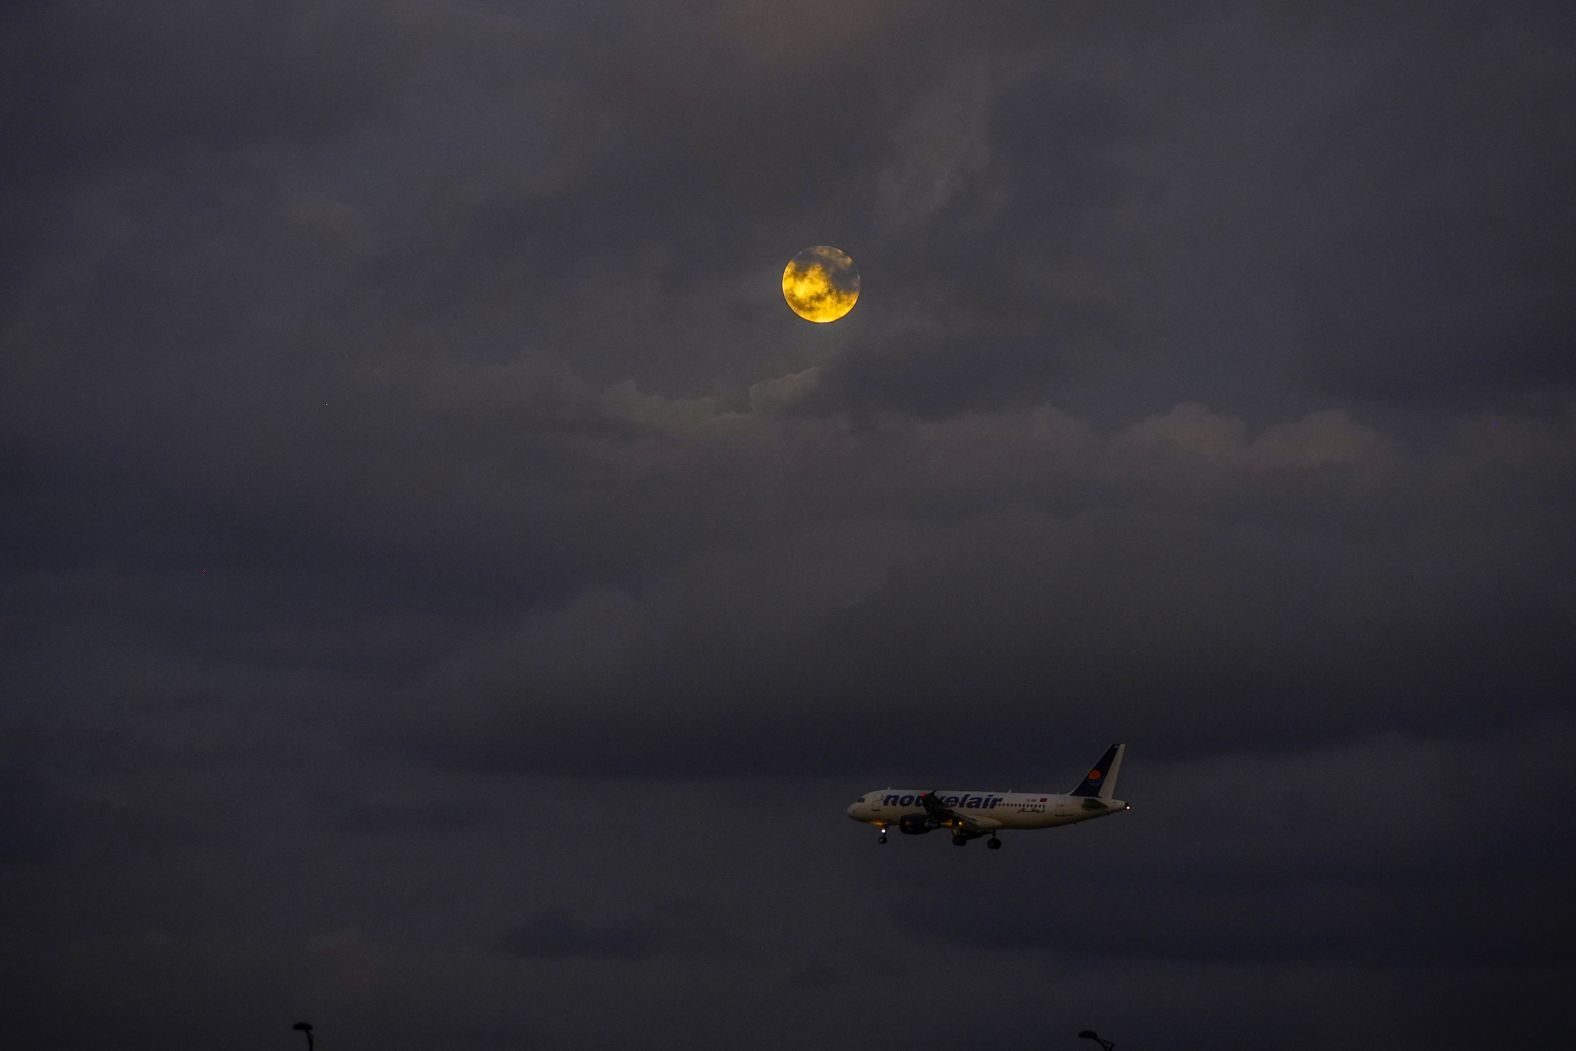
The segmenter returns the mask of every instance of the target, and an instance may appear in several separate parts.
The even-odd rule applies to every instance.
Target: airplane
[[[1113,796],[1126,744],[1112,744],[1071,794],[898,789],[889,787],[868,792],[846,810],[851,819],[878,827],[880,844],[886,844],[888,828],[895,825],[903,834],[920,835],[942,827],[951,830],[953,844],[964,847],[971,839],[987,837],[987,848],[998,849],[1003,845],[997,835],[1000,830],[1045,828],[1080,822],[1131,809],[1129,805]]]

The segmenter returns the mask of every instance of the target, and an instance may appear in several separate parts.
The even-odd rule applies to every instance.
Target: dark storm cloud
[[[1019,924],[986,926],[957,915],[914,923],[916,933],[985,948],[1053,953],[1065,958],[1090,960],[1111,957],[1171,958],[1252,965],[1292,961],[1397,966],[1496,966],[1555,967],[1565,962],[1559,943],[1572,932],[1563,929],[1557,938],[1540,922],[1541,904],[1559,891],[1554,883],[1511,878],[1484,885],[1451,888],[1311,885],[1145,897],[1127,909],[1120,928],[1109,921],[1108,912],[1125,906],[1110,896],[1096,904],[1106,907],[1036,916]],[[911,921],[922,914],[918,898],[895,908],[896,915]]]
[[[693,903],[680,902],[665,904],[646,915],[627,918],[583,919],[557,911],[541,912],[508,931],[499,941],[499,947],[509,955],[540,960],[579,959],[598,959],[634,961],[717,950],[729,941],[715,930],[715,921]]]
[[[882,210],[891,234],[861,265],[887,278],[905,322],[880,328],[863,345],[830,363],[813,408],[916,411],[931,417],[977,407],[1038,401],[1086,365],[1084,360],[1098,349],[1109,353],[1122,323],[1112,295],[1074,272],[1089,265],[1084,255],[1129,190],[1114,156],[1136,134],[1139,117],[1111,88],[1042,54],[1016,68],[959,62],[935,90],[907,102],[892,136],[893,148],[882,171]],[[871,303],[881,303],[881,285],[873,285]]]
[[[60,818],[46,788],[28,775],[0,770],[0,845],[0,864],[38,864],[52,860],[59,837],[57,824]]]
[[[931,732],[968,705],[984,705],[997,718],[1022,721],[1054,704],[1069,734],[1121,717],[1201,748],[1226,725],[1263,743],[1331,739],[1362,712],[1369,725],[1464,732],[1495,717],[1475,702],[1484,693],[1518,696],[1520,712],[1557,708],[1572,677],[1570,603],[1559,581],[1568,457],[1507,479],[1507,464],[1471,463],[1485,450],[1466,448],[1450,462],[1418,463],[1387,449],[1378,434],[1336,412],[1248,435],[1239,421],[1187,406],[1106,439],[1054,414],[928,426],[855,443],[846,466],[870,504],[838,527],[781,528],[627,586],[592,590],[562,608],[546,609],[454,661],[413,693],[414,740],[454,761],[576,771],[581,764],[633,773],[868,765],[872,746],[896,761],[939,756],[950,746]],[[1520,549],[1486,557],[1485,545],[1514,531]],[[1533,504],[1507,522],[1517,486]],[[808,484],[836,489],[838,479],[813,472]],[[896,461],[906,465],[900,486],[885,474]],[[877,508],[904,508],[904,521],[877,514]],[[1005,475],[976,476],[1006,458]],[[990,740],[993,751],[1034,747]]]
[[[1153,991],[1142,977],[1157,958],[1169,958],[1262,1003],[1280,1002],[1284,989],[1322,985],[1340,974],[1389,975],[1405,987],[1445,989],[1462,980],[1545,989],[1562,971],[1567,924],[1546,910],[1573,858],[1557,829],[1563,817],[1538,802],[1567,793],[1569,721],[1564,718],[1458,744],[1390,735],[1274,759],[1231,753],[1199,762],[1129,764],[1120,787],[1136,807],[1115,819],[1070,830],[1056,849],[1056,893],[1034,895],[1007,877],[993,892],[1024,897],[1024,906],[1009,924],[938,903],[935,887],[918,877],[888,905],[892,921],[922,941],[991,954],[1004,972],[1119,974],[1116,1018],[1141,1029]],[[1402,993],[1386,1013],[1396,1027],[1450,1044],[1445,1016],[1474,1031],[1495,1024],[1468,1011],[1456,1015]],[[1353,988],[1345,996],[1347,1019],[1364,1015],[1369,994]],[[1552,1034],[1553,1017],[1534,1011],[1517,1025]],[[1319,1023],[1304,1018],[1288,1046],[1301,1044]],[[1511,784],[1518,816],[1510,820],[1499,786]],[[1303,1012],[1294,993],[1284,1003],[1294,1017]]]
[[[1570,214],[1571,134],[1561,115],[1573,89],[1568,65],[1553,57],[1569,49],[1570,18],[1554,4],[1486,14],[1474,5],[1447,5],[1424,34],[1395,11],[1329,9],[1319,19],[1229,9],[1177,27],[1178,38],[1135,33],[1124,38],[1124,64],[1094,69],[1052,46],[1026,50],[1033,60],[997,67],[985,83],[992,117],[972,147],[932,145],[929,171],[958,169],[948,222],[929,224],[917,258],[949,260],[902,284],[930,282],[925,295],[904,304],[908,328],[883,333],[834,365],[823,398],[933,413],[1047,396],[1103,414],[1120,387],[1131,404],[1153,409],[1159,399],[1286,398],[1262,379],[1290,372],[1336,396],[1399,402],[1424,396],[1471,404],[1475,392],[1569,391],[1564,338]]]
[[[109,173],[161,168],[176,159],[210,158],[234,150],[319,143],[347,133],[385,107],[410,52],[404,25],[363,4],[277,4],[265,11],[234,4],[174,2],[121,11],[89,3],[10,5],[0,37],[0,131],[8,145],[0,164],[9,191],[0,206],[0,222],[9,250],[3,289],[8,301],[23,250],[56,243],[79,212],[72,194]],[[221,191],[209,181],[188,203],[197,208],[208,193]]]
[[[134,11],[70,2],[35,6],[7,17],[5,123],[28,148],[7,152],[14,168],[67,176],[110,162],[145,161],[164,151],[194,147],[228,148],[271,140],[320,140],[354,125],[382,106],[407,52],[400,25],[367,5],[349,3],[276,5],[264,10],[233,4],[167,2]]]
[[[499,943],[504,951],[518,956],[547,959],[579,958],[633,960],[649,959],[660,951],[664,939],[650,922],[589,923],[559,914],[548,913],[538,916],[509,932]]]
[[[1487,391],[1572,390],[1571,286],[1576,277],[1576,209],[1566,188],[1576,176],[1576,134],[1561,114],[1576,89],[1576,72],[1564,58],[1576,43],[1576,18],[1555,4],[1509,10],[1462,11],[1408,35],[1407,58],[1375,69],[1368,83],[1325,119],[1319,139],[1340,161],[1326,166],[1329,181],[1311,191],[1334,221],[1303,272],[1322,350],[1308,362],[1315,376],[1337,390],[1403,400],[1424,391],[1467,402]]]

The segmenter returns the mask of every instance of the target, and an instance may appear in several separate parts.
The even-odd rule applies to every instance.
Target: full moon
[[[829,323],[837,320],[853,309],[859,295],[860,278],[852,259],[837,247],[821,245],[804,248],[789,261],[782,275],[782,292],[789,307],[802,318],[817,323]]]

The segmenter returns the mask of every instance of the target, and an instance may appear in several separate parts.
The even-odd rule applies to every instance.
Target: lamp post
[[[303,1032],[306,1038],[308,1051],[313,1051],[314,1045],[314,1039],[312,1033],[313,1028],[311,1024],[306,1022],[296,1022],[291,1029]]]
[[[1078,1037],[1092,1040],[1100,1044],[1104,1051],[1111,1051],[1115,1047],[1114,1042],[1103,1039],[1094,1030],[1083,1030],[1078,1033]]]

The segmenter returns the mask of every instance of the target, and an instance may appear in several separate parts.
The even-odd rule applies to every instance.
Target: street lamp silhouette
[[[1078,1033],[1078,1038],[1090,1039],[1100,1044],[1104,1051],[1111,1051],[1115,1047],[1114,1042],[1103,1039],[1093,1030],[1083,1030]]]
[[[297,1022],[292,1027],[293,1030],[302,1031],[305,1035],[307,1043],[308,1051],[313,1051],[314,1043],[312,1032],[313,1028],[312,1025],[306,1022]]]

